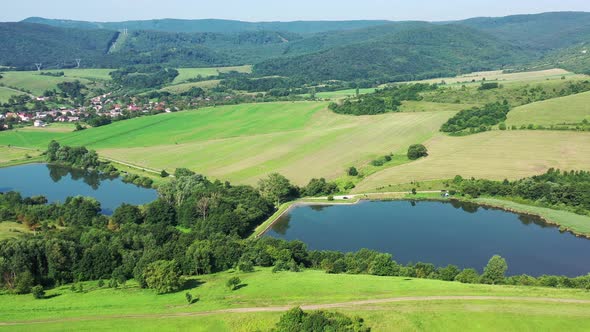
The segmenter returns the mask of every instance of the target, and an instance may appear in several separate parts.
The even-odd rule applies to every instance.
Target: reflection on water
[[[510,274],[527,274],[534,275],[549,274],[575,276],[590,273],[590,240],[559,231],[557,226],[545,223],[542,219],[534,216],[517,214],[501,210],[458,201],[441,202],[421,201],[364,201],[354,205],[342,205],[324,206],[318,205],[297,207],[284,214],[264,235],[289,240],[301,240],[314,250],[334,250],[349,252],[365,248],[391,253],[396,261],[403,263],[414,262],[429,262],[439,266],[453,264],[463,267],[483,268],[491,256],[498,254],[507,259]]]
[[[103,214],[112,214],[115,209],[123,203],[139,205],[154,201],[157,197],[156,190],[143,188],[132,184],[125,184],[121,179],[92,171],[85,171],[62,166],[39,164],[30,164],[4,168],[0,168],[0,192],[13,191],[19,191],[24,197],[41,195],[47,197],[49,202],[63,201],[70,196],[85,196],[94,198],[101,203]]]
[[[72,180],[77,181],[81,180],[93,189],[96,190],[98,189],[102,181],[109,180],[113,180],[117,178],[116,176],[112,176],[94,171],[90,171],[78,169],[57,165],[53,165],[47,164],[46,166],[49,171],[49,177],[56,183],[61,181],[65,177],[70,176]]]

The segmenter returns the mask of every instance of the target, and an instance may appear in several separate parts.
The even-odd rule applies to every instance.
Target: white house
[[[39,120],[35,120],[34,123],[34,127],[45,127],[46,125],[44,121]]]

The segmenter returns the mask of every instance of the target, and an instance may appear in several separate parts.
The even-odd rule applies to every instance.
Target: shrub
[[[357,176],[358,174],[358,170],[354,167],[350,167],[347,172],[348,175],[351,176]]]
[[[34,298],[36,299],[40,299],[44,298],[45,294],[45,292],[42,286],[41,285],[37,285],[37,286],[32,287],[31,292]]]
[[[428,154],[427,150],[425,146],[421,144],[413,144],[415,145],[411,145],[408,149],[407,156],[410,160],[414,160],[418,159],[422,157],[428,156]]]
[[[237,287],[241,284],[241,280],[239,277],[235,277],[235,276],[228,279],[228,281],[226,283],[226,287],[228,287],[232,291],[237,289]]]

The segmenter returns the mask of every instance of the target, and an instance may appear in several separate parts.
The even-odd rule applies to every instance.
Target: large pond
[[[567,232],[563,233],[555,226],[544,223],[538,218],[456,202],[365,201],[355,205],[319,206],[298,206],[281,217],[265,235],[290,240],[300,240],[306,243],[310,249],[348,252],[366,248],[389,253],[400,263],[417,262],[426,262],[441,266],[453,263],[463,268],[472,267],[481,271],[491,256],[498,254],[506,259],[509,267],[508,274],[523,274],[536,275],[549,274],[573,276],[584,275],[590,272],[590,240],[577,237]]]
[[[103,213],[109,215],[119,206],[123,203],[138,205],[150,202],[157,198],[157,191],[153,189],[148,189],[125,183],[120,179],[81,170],[73,169],[66,167],[43,164],[30,164],[5,168],[0,168],[0,192],[15,191],[20,192],[23,197],[41,195],[45,196],[50,202],[63,201],[70,196],[82,196],[93,197],[101,203]]]

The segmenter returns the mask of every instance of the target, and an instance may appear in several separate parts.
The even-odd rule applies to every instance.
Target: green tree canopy
[[[498,255],[494,255],[489,261],[486,267],[484,268],[484,272],[482,276],[482,282],[490,284],[500,284],[504,283],[505,279],[505,274],[508,268],[507,264],[504,258]]]
[[[160,294],[173,292],[179,290],[182,285],[181,273],[175,260],[168,261],[164,260],[159,260],[148,265],[144,271],[145,280],[148,288],[155,289]]]

